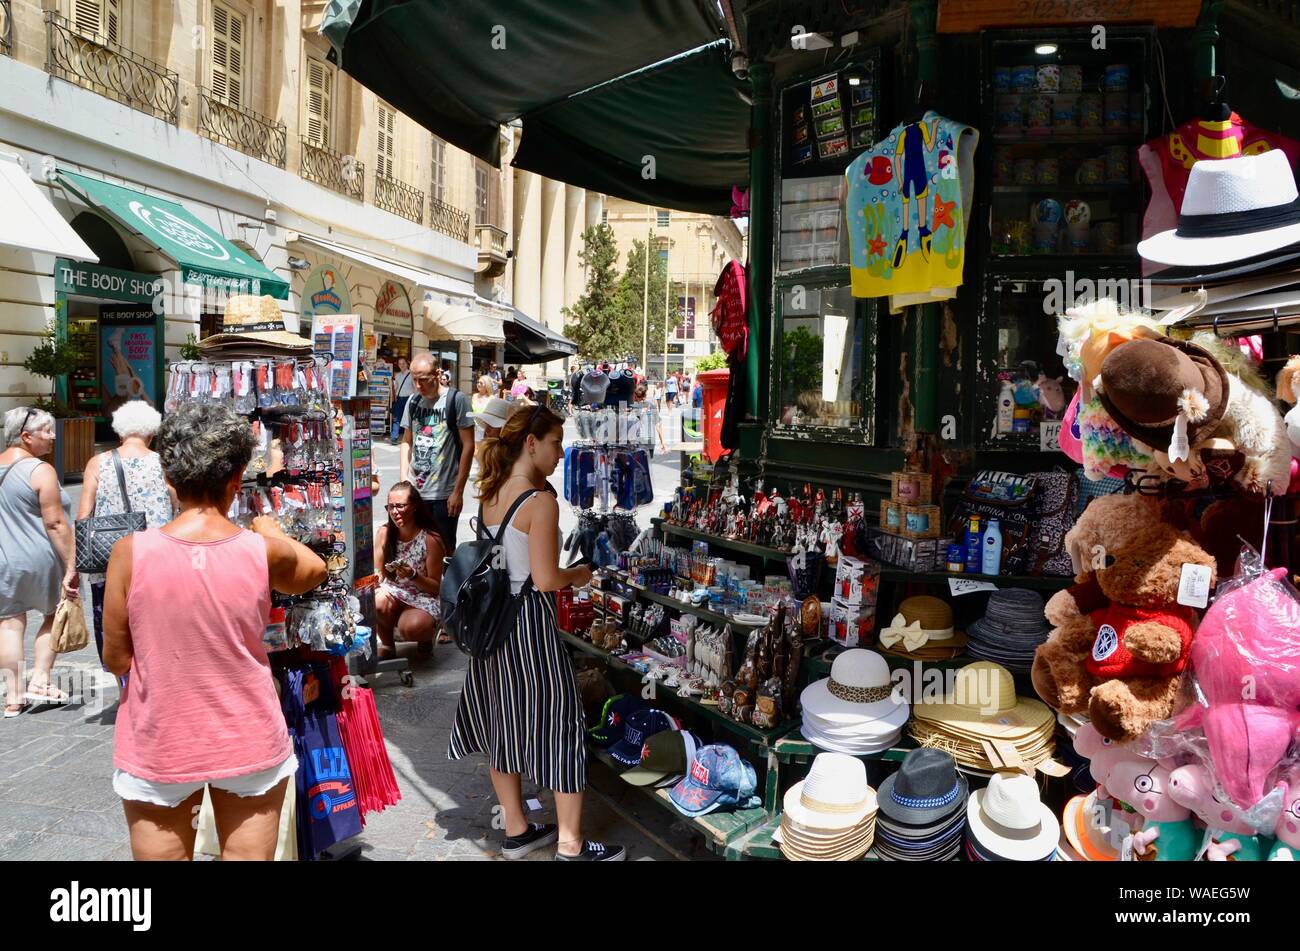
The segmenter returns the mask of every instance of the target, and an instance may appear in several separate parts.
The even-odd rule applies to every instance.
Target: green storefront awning
[[[283,300],[289,297],[289,283],[242,251],[204,224],[177,202],[60,169],[59,180],[79,197],[112,217],[130,232],[156,247],[161,254],[175,262],[182,274],[182,282],[237,293],[267,295]]]
[[[561,181],[656,206],[725,215],[731,207],[731,185],[747,186],[749,107],[736,93],[743,85],[731,74],[725,26],[713,0],[377,0],[331,0],[321,30],[335,47],[341,67],[372,91],[446,141],[494,164],[500,164],[501,126],[517,119],[522,123],[522,144],[514,165]]]

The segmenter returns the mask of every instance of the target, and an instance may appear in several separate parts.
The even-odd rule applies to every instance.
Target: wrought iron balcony
[[[315,143],[306,137],[301,137],[301,177],[360,201],[364,201],[364,164],[356,160],[354,156],[345,156],[327,147]]]
[[[214,141],[281,168],[285,168],[287,151],[287,128],[283,122],[277,123],[252,111],[233,106],[215,97],[208,88],[199,87],[200,110],[199,133]]]
[[[376,206],[417,223],[423,223],[424,193],[400,180],[376,173],[374,201]]]
[[[8,55],[12,55],[12,12],[10,0],[0,0],[0,51]]]
[[[476,233],[478,245],[478,265],[475,273],[486,278],[495,278],[504,273],[508,260],[506,242],[508,236],[506,231],[494,225],[481,223],[476,226]]]
[[[468,243],[470,230],[470,215],[466,212],[430,196],[430,227],[464,243]]]
[[[46,12],[48,46],[46,67],[48,73],[167,122],[178,124],[179,80],[178,74],[99,35],[91,36],[79,33],[68,20],[54,12]]]

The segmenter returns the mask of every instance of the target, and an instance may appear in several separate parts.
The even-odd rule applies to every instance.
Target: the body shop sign
[[[375,315],[375,330],[384,333],[394,333],[410,337],[413,327],[413,310],[410,298],[405,288],[393,281],[387,281],[379,288],[374,309]]]
[[[140,304],[152,304],[156,296],[164,292],[167,284],[162,277],[72,261],[58,258],[55,267],[55,290],[68,295],[88,297]]]
[[[319,315],[326,316],[352,312],[352,304],[346,283],[339,269],[333,265],[323,265],[311,272],[301,293],[300,313],[305,320],[305,325],[309,325],[312,317]]]

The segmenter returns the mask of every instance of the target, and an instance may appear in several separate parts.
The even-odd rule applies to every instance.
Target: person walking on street
[[[451,638],[437,631],[440,614],[438,598],[447,551],[426,504],[410,482],[398,482],[389,492],[385,509],[389,520],[376,531],[375,551],[381,553],[377,566],[381,581],[376,594],[377,629],[380,658],[391,657],[395,652],[394,631],[404,640],[418,643],[417,657],[427,658],[432,655],[433,637],[438,633],[438,643],[450,643]]]
[[[589,567],[559,568],[559,507],[556,498],[543,490],[563,455],[563,418],[540,405],[513,413],[497,437],[485,441],[479,491],[483,528],[493,534],[510,514],[501,540],[514,594],[526,590],[513,631],[496,653],[482,660],[471,657],[447,753],[453,761],[474,753],[486,753],[493,786],[505,817],[504,858],[517,859],[558,840],[557,861],[622,861],[626,850],[583,839],[580,819],[586,779],[585,721],[573,668],[556,628],[554,591],[591,582]],[[522,797],[521,774],[554,791],[558,825],[527,822]]]
[[[405,358],[398,358],[397,367],[392,380],[393,402],[391,436],[391,443],[397,443],[401,435],[401,429],[403,422],[405,405],[415,392],[415,388],[409,363]]]
[[[638,434],[640,442],[645,445],[649,453],[653,458],[656,442],[660,452],[665,452],[666,448],[660,416],[654,402],[649,398],[646,384],[642,383],[637,386],[634,392],[634,402],[629,409],[629,413],[635,413],[639,418]]]
[[[676,407],[679,381],[675,373],[670,373],[665,380],[665,404],[667,408]]]
[[[479,377],[476,386],[476,390],[471,399],[472,409],[475,414],[480,413],[492,399],[496,398],[493,379],[485,374]]]
[[[131,510],[145,512],[147,528],[160,528],[173,519],[178,503],[174,492],[166,481],[158,454],[151,449],[151,442],[161,424],[161,414],[146,401],[138,399],[123,404],[112,414],[112,427],[120,441],[118,449],[92,457],[85,469],[77,519],[126,513],[125,501],[129,501]],[[84,580],[91,590],[93,624],[97,651],[103,662],[103,611],[105,576],[98,573],[87,573]],[[126,485],[126,500],[122,498],[121,481]],[[119,466],[123,479],[118,478]]]
[[[451,387],[426,352],[413,358],[410,369],[417,393],[406,404],[402,421],[403,433],[400,452],[399,481],[410,481],[429,505],[447,552],[455,551],[458,524],[474,454],[474,421],[470,400],[464,393]]]
[[[55,442],[54,419],[48,412],[32,407],[17,407],[4,415],[5,449],[0,454],[0,574],[0,669],[6,689],[4,719],[21,715],[27,700],[40,704],[67,703],[70,697],[50,682],[55,656],[50,640],[54,614],[61,597],[77,598],[80,579],[75,569],[74,539],[70,516],[71,502],[59,483],[54,467],[39,458],[51,452]],[[25,635],[28,612],[35,610],[44,617],[35,639],[34,667],[24,690]]]
[[[125,536],[114,545],[108,566],[104,610],[104,661],[114,675],[130,674],[115,723],[113,788],[123,801],[133,854],[137,860],[189,860],[198,830],[194,819],[208,784],[223,860],[272,860],[286,788],[298,767],[262,639],[272,602],[271,590],[298,596],[320,585],[328,575],[323,559],[286,535],[272,517],[258,516],[250,533],[226,517],[256,443],[248,420],[222,405],[187,403],[166,418],[158,433],[162,471],[179,496],[181,513],[165,526]]]

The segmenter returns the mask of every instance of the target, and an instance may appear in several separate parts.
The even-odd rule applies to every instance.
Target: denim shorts
[[[291,752],[288,757],[278,765],[254,773],[214,780],[179,783],[161,783],[140,778],[118,768],[113,771],[113,789],[122,799],[149,803],[173,809],[206,785],[244,797],[255,797],[267,793],[286,777],[294,777],[298,767],[297,755]]]

